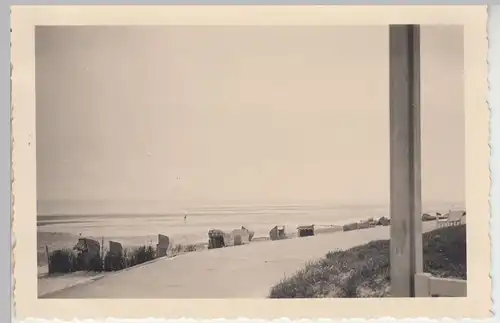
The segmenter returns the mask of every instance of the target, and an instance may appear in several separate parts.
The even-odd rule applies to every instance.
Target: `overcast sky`
[[[387,204],[389,200],[389,132],[388,27],[349,26],[309,27],[42,27],[36,31],[37,150],[38,199],[43,213],[61,212],[62,208],[83,212],[112,212],[134,207],[146,211],[168,211],[180,207],[207,204],[242,204],[318,203]],[[464,202],[463,34],[461,26],[422,27],[421,53],[422,87],[423,201]]]

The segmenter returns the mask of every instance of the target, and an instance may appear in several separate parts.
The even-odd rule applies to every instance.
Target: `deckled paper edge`
[[[104,322],[109,323],[128,322],[133,323],[137,322],[152,323],[166,323],[181,322],[190,323],[194,322],[209,323],[215,323],[236,322],[240,323],[247,322],[253,322],[257,323],[266,322],[280,323],[299,322],[304,323],[313,321],[308,319],[292,320],[285,318],[270,320],[241,318],[234,320],[222,319],[204,320],[198,320],[189,318],[169,319],[148,318],[142,319],[123,319],[109,318],[102,320],[98,320],[88,319],[80,320],[76,318],[70,321],[55,319],[54,320],[33,318],[29,318],[20,322],[33,323],[45,323],[52,322],[56,323],[71,322],[78,322],[93,323]],[[489,131],[490,165],[490,187],[489,204],[490,208],[489,235],[491,250],[490,256],[491,260],[490,279],[493,284],[494,247],[493,238],[493,232],[495,227],[495,222],[493,216],[492,209],[492,192],[493,182],[492,171],[494,168],[491,153],[493,147],[492,128],[492,111],[489,98],[486,101],[490,116]],[[12,229],[15,218],[15,194],[11,193],[11,230],[12,252],[11,256],[12,262],[12,272],[14,272],[15,264],[14,254],[16,245],[16,239]],[[393,322],[398,320],[389,316],[385,318],[371,319],[349,318],[351,319],[323,319],[313,320],[319,322],[358,322],[377,321],[384,322],[389,321]],[[436,319],[423,318],[411,318],[399,320],[405,322],[433,322],[437,321],[448,322],[456,321],[448,318]],[[15,278],[12,273],[12,301],[13,315],[15,318]],[[488,69],[490,73],[490,61],[493,57],[490,50],[489,33],[486,33],[486,38],[489,48],[487,61]],[[493,319],[480,320],[462,319],[461,322],[486,322],[493,321]],[[490,16],[491,8],[488,6],[488,17],[486,21],[486,30],[490,31]],[[13,165],[11,165],[11,186],[15,186],[15,174]],[[11,133],[11,156],[15,155],[14,137]],[[11,112],[14,110],[15,104],[12,95],[12,82],[11,84]],[[488,86],[489,94],[491,97],[491,87],[490,76],[487,80]],[[495,298],[493,287],[491,298],[494,306]],[[13,113],[11,113],[11,123],[15,123]],[[11,83],[12,81],[12,71],[14,67],[11,63]],[[493,314],[496,314],[493,306],[490,311]]]

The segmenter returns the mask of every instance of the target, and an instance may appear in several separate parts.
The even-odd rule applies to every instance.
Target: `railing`
[[[436,219],[436,227],[439,228],[452,226],[456,226],[461,225],[463,220],[464,216],[459,217],[461,218],[456,219],[452,219],[448,218],[444,219]]]
[[[426,273],[419,273],[415,275],[415,297],[467,297],[467,281],[459,279],[443,278],[434,277],[430,274]]]

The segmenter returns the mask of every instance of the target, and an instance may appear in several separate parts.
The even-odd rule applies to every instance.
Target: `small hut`
[[[285,227],[283,226],[275,226],[270,230],[269,235],[271,240],[279,240],[284,239],[286,238]]]
[[[215,229],[210,229],[208,233],[209,240],[208,243],[208,247],[209,249],[220,248],[227,246],[226,245],[224,237],[225,237],[225,233],[221,230]]]
[[[304,226],[299,226],[297,227],[298,237],[314,236],[314,225],[308,225]]]

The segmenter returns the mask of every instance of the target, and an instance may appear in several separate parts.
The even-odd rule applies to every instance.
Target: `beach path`
[[[303,268],[306,262],[324,257],[327,252],[339,249],[345,249],[367,243],[372,240],[389,239],[389,227],[375,227],[375,228],[321,235],[312,237],[291,239],[278,241],[260,242],[242,246],[188,253],[174,258],[163,259],[124,271],[114,273],[92,283],[76,286],[43,296],[43,298],[266,298],[271,287],[285,277],[290,275]],[[435,228],[435,221],[423,222],[423,231],[429,231]]]

